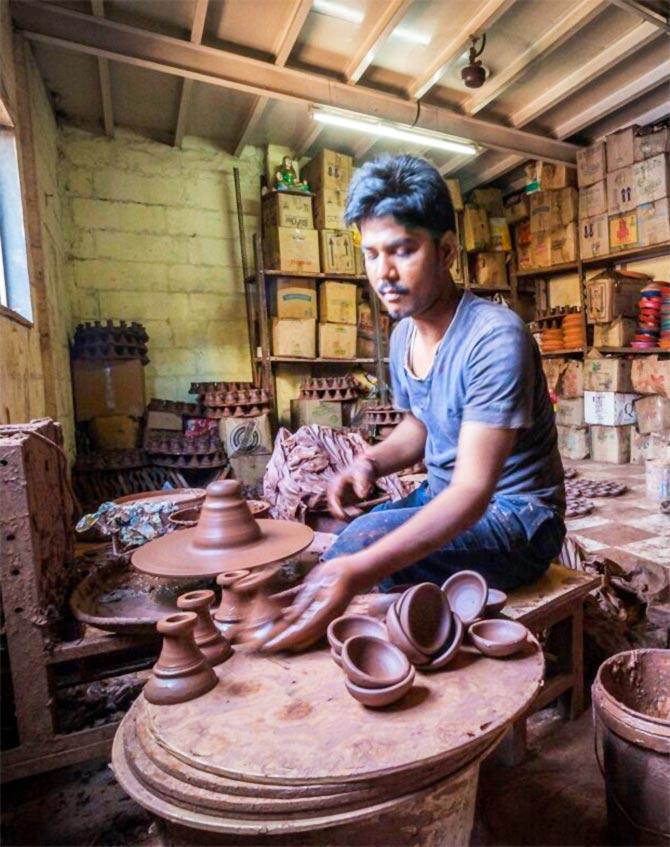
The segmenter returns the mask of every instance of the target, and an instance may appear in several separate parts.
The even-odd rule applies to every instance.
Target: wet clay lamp
[[[284,604],[269,592],[279,568],[271,568],[264,571],[251,574],[235,582],[233,590],[237,596],[241,597],[245,608],[244,622],[239,629],[244,641],[252,642],[259,639],[274,626],[276,620],[281,616]]]
[[[523,649],[526,643],[529,632],[526,627],[515,621],[500,619],[494,619],[474,622],[470,627],[468,633],[470,638],[479,651],[485,655],[498,658],[512,655]]]
[[[233,568],[253,568],[292,556],[306,548],[313,540],[313,531],[305,525],[295,522],[269,519],[255,520],[241,493],[241,484],[233,479],[213,482],[208,486],[204,503],[196,526],[167,534],[144,545],[134,552],[131,562],[136,569],[152,575],[166,577],[211,577]]]
[[[196,698],[211,690],[217,683],[217,676],[196,645],[194,638],[197,616],[195,612],[180,612],[158,621],[157,630],[163,637],[163,645],[157,662],[153,668],[151,677],[146,684],[143,691],[145,699],[156,705],[171,705],[185,702]]]
[[[485,580],[477,571],[459,571],[444,582],[441,589],[447,597],[452,611],[458,615],[463,623],[467,625],[473,622],[480,617],[486,605],[488,596],[488,588]]]
[[[236,570],[222,573],[217,576],[217,583],[221,588],[221,597],[219,606],[213,615],[214,623],[223,634],[232,636],[236,625],[244,618],[244,611],[241,600],[232,588],[236,582],[250,574],[250,570]]]
[[[219,632],[212,619],[211,608],[214,598],[214,592],[210,590],[196,590],[180,595],[177,600],[177,607],[184,611],[196,612],[197,620],[194,632],[195,643],[212,667],[216,666],[229,658],[232,652],[229,641]]]

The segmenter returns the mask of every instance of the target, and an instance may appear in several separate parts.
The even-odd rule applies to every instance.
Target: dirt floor
[[[604,790],[593,754],[593,736],[590,711],[585,712],[576,722],[565,722],[553,709],[546,709],[531,718],[529,730],[529,752],[526,761],[512,768],[501,765],[494,754],[482,767],[473,844],[482,847],[505,845],[606,845]],[[156,847],[157,841],[149,816],[122,792],[105,761],[82,767],[70,768],[19,782],[4,788],[2,802],[2,841],[4,845],[136,845]]]

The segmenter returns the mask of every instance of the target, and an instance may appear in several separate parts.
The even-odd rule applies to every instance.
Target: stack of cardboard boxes
[[[637,420],[636,426],[631,429],[630,458],[631,463],[645,464],[647,497],[654,500],[668,499],[670,480],[670,359],[661,360],[656,356],[641,356],[634,359],[631,365],[631,381],[634,391],[641,395],[635,404]]]
[[[578,207],[578,194],[575,187],[576,177],[574,170],[563,165],[555,165],[543,162],[535,162],[536,180],[542,189],[529,195],[529,213],[530,221],[527,233],[518,233],[523,240],[528,239],[527,259],[532,269],[542,269],[577,261],[578,255],[578,231],[577,227]]]
[[[543,360],[543,367],[547,380],[548,387],[555,400],[556,416],[559,450],[563,457],[578,460],[588,458],[590,454],[590,440],[589,431],[584,419],[584,389],[583,366],[582,361],[554,358]]]
[[[651,277],[641,273],[608,269],[593,276],[586,283],[587,322],[594,325],[593,347],[625,347],[629,345],[635,333],[637,312],[641,289],[651,281]]]
[[[582,258],[598,257],[621,250],[654,245],[670,241],[670,172],[669,168],[670,130],[669,126],[645,127],[632,126],[606,137],[606,142],[600,142],[577,152],[579,195],[580,245]]]
[[[502,192],[497,188],[475,189],[464,209],[464,238],[465,248],[468,253],[475,253],[472,288],[478,286],[497,289],[509,289],[507,265],[512,248],[510,232],[503,205]]]

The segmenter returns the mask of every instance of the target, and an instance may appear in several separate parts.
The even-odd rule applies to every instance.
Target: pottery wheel
[[[324,649],[289,657],[267,657],[238,653],[216,669],[220,683],[203,697],[175,706],[153,706],[140,696],[124,719],[115,738],[112,762],[118,781],[135,800],[162,818],[221,833],[271,834],[331,826],[382,810],[468,765],[494,745],[512,720],[528,708],[541,686],[544,668],[543,653],[533,638],[520,656],[501,661],[484,657],[467,647],[448,668],[437,674],[418,675],[414,689],[399,702],[382,710],[367,710],[347,694],[342,673]]]

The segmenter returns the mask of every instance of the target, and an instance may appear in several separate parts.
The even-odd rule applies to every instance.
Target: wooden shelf
[[[599,353],[608,354],[627,354],[638,355],[663,354],[670,355],[670,350],[657,347],[644,349],[640,349],[631,347],[597,347],[595,346],[590,349],[596,349]]]
[[[589,268],[604,266],[615,264],[620,261],[633,261],[637,259],[654,258],[655,256],[670,255],[670,241],[663,243],[619,251],[599,257],[587,258],[582,258],[582,265]]]
[[[303,279],[344,281],[357,282],[367,282],[367,276],[363,275],[328,273],[317,273],[275,270],[264,270],[263,274],[268,277],[303,278]],[[246,284],[256,283],[256,275],[253,274],[246,277]]]
[[[512,295],[512,291],[510,287],[504,288],[499,288],[473,285],[465,289],[470,291],[474,293],[500,293]]]
[[[575,272],[578,271],[578,262],[570,262],[546,268],[533,269],[527,270],[516,271],[515,274],[517,278],[539,277],[557,275],[563,273]]]
[[[560,350],[548,352],[541,352],[541,356],[544,358],[556,357],[560,357],[566,355],[576,354],[580,354],[584,352],[584,348],[580,347],[581,348],[571,348]]]
[[[376,361],[374,358],[326,358],[318,357],[314,358],[298,357],[270,356],[269,361],[275,363],[287,363],[310,364],[314,363],[321,364],[370,364]],[[262,362],[262,357],[256,357],[255,362]],[[387,357],[382,360],[386,363],[390,362]]]

